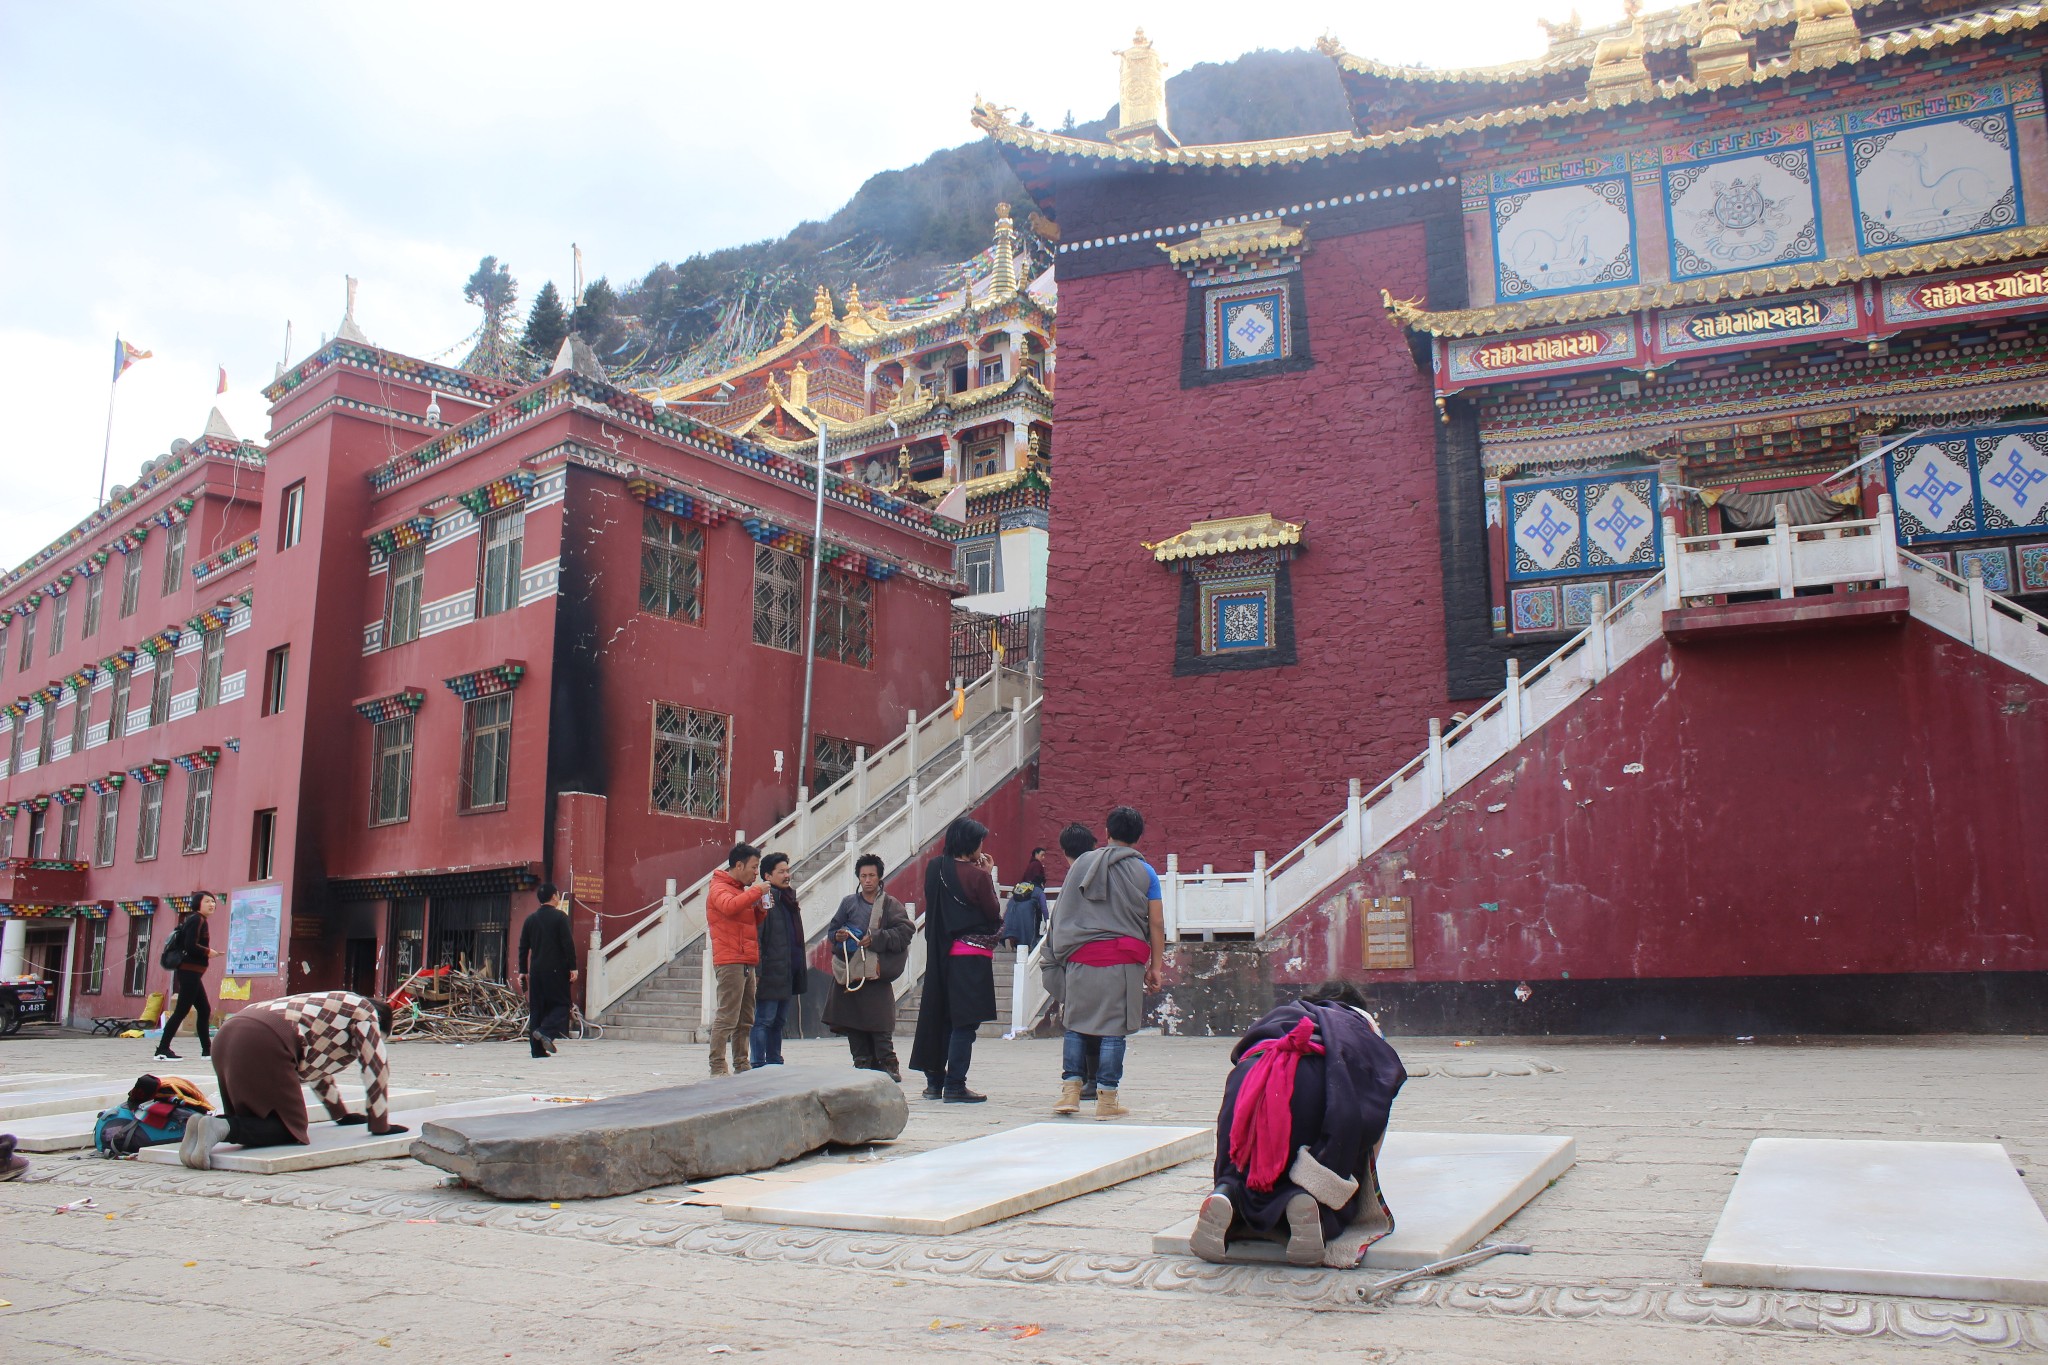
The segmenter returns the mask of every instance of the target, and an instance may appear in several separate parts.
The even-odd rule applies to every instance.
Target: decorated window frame
[[[1176,677],[1289,666],[1297,662],[1290,562],[1301,550],[1302,526],[1260,514],[1194,523],[1186,532],[1145,547],[1180,578],[1174,668]]]
[[[1506,579],[1512,583],[1564,578],[1652,572],[1662,566],[1659,471],[1654,468],[1632,468],[1570,478],[1505,482],[1502,486],[1506,547]]]
[[[1273,218],[1252,222],[1205,227],[1196,238],[1160,247],[1190,281],[1182,356],[1181,388],[1302,371],[1313,366],[1301,262],[1308,245],[1304,229]]]
[[[1902,543],[1909,546],[1985,538],[2043,534],[2048,528],[2048,426],[2038,422],[1934,433],[1920,443],[1894,450],[1886,458],[1886,470]]]

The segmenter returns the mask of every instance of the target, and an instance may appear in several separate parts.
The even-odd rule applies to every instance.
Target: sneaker
[[[187,1121],[179,1150],[180,1160],[188,1167],[198,1170],[209,1169],[211,1151],[228,1137],[229,1123],[225,1118],[207,1115],[197,1115]]]
[[[1190,1241],[1190,1251],[1205,1261],[1221,1264],[1226,1262],[1228,1233],[1236,1213],[1227,1192],[1219,1185],[1202,1203]]]
[[[985,1102],[988,1097],[984,1094],[975,1092],[963,1086],[958,1088],[947,1088],[943,1093],[943,1102],[948,1103],[975,1104]]]
[[[153,1054],[153,1058],[159,1060],[180,1060],[179,1055],[165,1047],[159,1047]]]
[[[1319,1266],[1324,1264],[1325,1244],[1320,1215],[1320,1208],[1312,1196],[1305,1193],[1291,1197],[1285,1210],[1289,1229],[1286,1254],[1289,1264],[1301,1266]]]

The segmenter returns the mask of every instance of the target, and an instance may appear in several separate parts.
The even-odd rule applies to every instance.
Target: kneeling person
[[[390,1079],[384,1041],[392,1014],[386,1003],[346,991],[293,995],[245,1008],[227,1020],[215,1036],[212,1058],[219,1083],[222,1117],[194,1117],[187,1125],[179,1156],[186,1166],[206,1170],[212,1149],[222,1141],[253,1147],[308,1143],[308,1117],[301,1085],[310,1083],[336,1124],[366,1123],[372,1135],[409,1131],[389,1120]],[[358,1063],[365,1075],[366,1115],[350,1115],[342,1100],[336,1076]]]
[[[1331,980],[1295,1001],[1279,1005],[1254,1024],[1237,1045],[1218,1120],[1214,1191],[1203,1202],[1190,1248],[1206,1261],[1227,1262],[1230,1242],[1251,1239],[1285,1240],[1291,1264],[1324,1265],[1327,1243],[1362,1219],[1378,1238],[1394,1227],[1376,1178],[1376,1159],[1395,1097],[1406,1078],[1405,1069],[1365,1007],[1365,997],[1353,983]]]

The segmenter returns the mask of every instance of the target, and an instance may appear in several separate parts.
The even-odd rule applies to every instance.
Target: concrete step
[[[635,1025],[608,1025],[604,1027],[606,1038],[703,1046],[708,1044],[709,1036],[706,1030]]]

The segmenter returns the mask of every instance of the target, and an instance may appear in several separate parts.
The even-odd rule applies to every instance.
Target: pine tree
[[[500,378],[516,378],[520,372],[520,361],[510,341],[509,330],[517,300],[517,282],[510,274],[508,266],[499,262],[495,256],[485,256],[465,284],[464,299],[482,308],[485,317],[478,331],[476,344],[462,363],[463,369]]]
[[[560,295],[553,283],[549,280],[535,298],[521,342],[529,355],[544,366],[553,361],[568,334],[569,326]]]
[[[570,329],[593,342],[617,308],[617,296],[605,277],[601,276],[586,287],[582,301],[577,305],[570,319]]]

